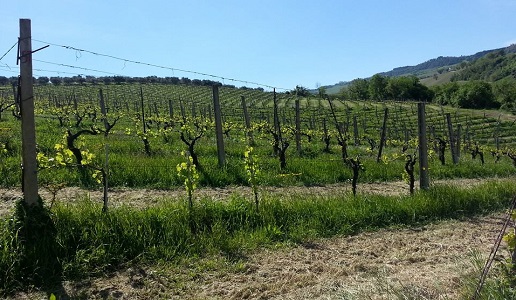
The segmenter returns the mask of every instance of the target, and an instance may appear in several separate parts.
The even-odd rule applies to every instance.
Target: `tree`
[[[111,77],[105,76],[107,77],[103,77],[102,80],[105,85],[108,85],[112,83],[113,82],[113,78]]]
[[[386,77],[379,74],[375,74],[369,81],[369,85],[368,89],[369,93],[371,99],[379,101],[379,100],[383,100],[386,98],[387,92],[386,88],[388,84],[389,79]]]
[[[192,80],[186,77],[182,77],[180,80],[180,82],[181,84],[190,85],[192,81]]]
[[[359,79],[354,79],[350,84],[348,88],[349,95],[351,99],[356,100],[365,100],[369,99],[369,93],[368,88],[369,84],[367,80],[365,79],[357,78]]]
[[[461,86],[455,95],[454,104],[462,108],[474,108],[478,109],[485,108],[496,108],[500,106],[498,102],[496,102],[491,86],[489,83],[482,81],[472,81],[468,82]]]
[[[414,76],[403,76],[390,79],[386,89],[390,96],[397,100],[413,100],[428,101],[432,100],[433,96],[433,92],[425,86],[420,83],[418,78]]]
[[[406,77],[397,77],[395,78],[391,78],[388,83],[387,90],[389,94],[393,99],[398,100],[407,100],[409,97],[409,91],[412,84],[412,81]]]
[[[62,78],[63,83],[67,84],[71,84],[74,83],[74,79],[70,77],[66,77]]]
[[[501,103],[501,109],[512,110],[516,110],[516,79],[510,78],[506,78],[501,80],[494,83],[492,87],[493,87],[493,92],[495,96],[497,102]]]
[[[41,85],[45,85],[49,83],[50,79],[48,77],[42,76],[40,77],[38,77],[37,82],[37,83]]]
[[[113,82],[114,80],[115,84],[119,84],[118,85],[124,82],[126,82],[126,78],[122,76],[113,76]]]
[[[349,90],[347,87],[342,87],[339,92],[338,94],[338,98],[342,100],[348,100],[350,99]]]
[[[460,85],[456,82],[449,82],[451,83],[446,83],[441,85],[437,85],[432,88],[432,90],[434,94],[434,101],[438,104],[445,105],[452,104],[454,100],[455,94],[458,90]]]
[[[50,82],[54,85],[60,85],[62,82],[62,78],[60,77],[50,77]]]
[[[291,94],[296,95],[302,97],[306,97],[310,96],[311,93],[310,92],[307,88],[302,86],[296,85],[295,89],[294,89],[290,92]]]
[[[323,87],[319,87],[318,90],[318,96],[322,99],[326,99],[328,98],[328,94],[326,93],[326,89]]]
[[[9,83],[9,79],[8,78],[4,76],[0,76],[0,85],[7,85]]]

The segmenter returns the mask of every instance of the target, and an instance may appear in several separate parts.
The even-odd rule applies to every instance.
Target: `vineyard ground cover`
[[[124,296],[132,298],[180,298],[184,299],[213,298],[272,297],[323,298],[346,297],[352,299],[361,299],[373,289],[379,300],[399,292],[417,299],[423,296],[458,298],[468,276],[474,279],[478,271],[471,266],[469,251],[479,251],[483,256],[488,253],[490,244],[500,225],[500,214],[482,219],[475,216],[504,208],[515,191],[514,179],[469,183],[470,189],[451,186],[437,186],[426,193],[419,193],[414,197],[400,196],[362,195],[356,200],[349,195],[335,194],[270,194],[261,214],[267,224],[254,224],[250,200],[234,194],[227,202],[217,202],[207,199],[196,205],[203,223],[213,218],[212,230],[203,232],[194,240],[187,232],[180,235],[189,241],[174,244],[174,248],[166,251],[167,244],[186,228],[175,227],[181,219],[182,207],[169,198],[157,204],[147,197],[139,199],[148,201],[149,206],[132,208],[123,205],[110,212],[109,216],[101,217],[99,205],[91,204],[88,199],[56,203],[53,209],[60,245],[68,245],[77,252],[72,261],[62,256],[65,271],[59,289],[49,289],[45,291],[83,299]],[[42,295],[37,289],[29,293],[18,293],[12,296],[19,299]],[[125,259],[137,254],[142,249],[148,249],[136,258],[124,263]],[[433,222],[449,218],[458,218],[462,221],[449,221],[439,224]],[[192,248],[187,253],[180,249],[188,243]],[[124,252],[115,253],[120,245]],[[149,242],[148,248],[139,248]],[[391,228],[375,231],[386,226]],[[164,236],[168,240],[159,242]],[[150,246],[158,242],[161,246]],[[117,263],[113,269],[113,258]],[[161,259],[152,258],[157,254]]]

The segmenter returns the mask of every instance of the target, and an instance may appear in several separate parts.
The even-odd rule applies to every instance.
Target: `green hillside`
[[[425,86],[431,86],[446,83],[454,80],[458,81],[477,80],[496,81],[502,78],[511,77],[516,79],[516,64],[515,60],[516,52],[516,45],[512,45],[508,47],[482,51],[471,55],[454,57],[452,56],[442,56],[435,58],[414,66],[407,66],[395,68],[390,71],[379,73],[380,75],[388,77],[411,76],[417,76]],[[324,86],[328,94],[337,94],[344,87],[349,86],[350,81],[342,81],[336,84]]]
[[[481,80],[493,82],[506,78],[516,78],[516,53],[507,53],[502,50],[498,51],[492,52],[485,56],[467,64],[464,68],[454,74],[451,79],[455,81],[460,81]]]

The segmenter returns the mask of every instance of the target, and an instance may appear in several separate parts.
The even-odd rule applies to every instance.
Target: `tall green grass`
[[[365,230],[396,225],[409,225],[433,221],[445,218],[456,218],[499,210],[507,206],[512,195],[516,194],[516,186],[507,182],[489,182],[469,189],[441,186],[411,196],[398,196],[360,195],[354,199],[350,194],[325,197],[298,195],[273,196],[268,194],[263,197],[259,211],[255,210],[251,199],[234,196],[226,202],[216,202],[204,199],[194,205],[194,209],[190,213],[184,201],[173,199],[160,205],[141,209],[126,207],[113,208],[107,213],[102,213],[100,206],[86,199],[76,204],[56,204],[50,211],[46,209],[36,214],[27,214],[21,205],[13,217],[2,221],[0,228],[0,290],[5,293],[32,285],[40,286],[65,279],[74,279],[100,275],[125,263],[137,261],[141,262],[174,261],[183,258],[208,256],[221,253],[230,259],[241,257],[246,251],[277,243],[295,243],[321,237],[352,234]]]

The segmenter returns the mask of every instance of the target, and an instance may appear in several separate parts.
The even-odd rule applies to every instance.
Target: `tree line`
[[[429,88],[420,83],[420,79],[415,76],[388,77],[380,74],[376,74],[369,79],[365,79],[359,78],[354,80],[347,86],[341,89],[339,96],[340,98],[352,100],[368,100],[381,101],[387,99],[391,99],[401,101],[409,100],[428,101],[426,102],[432,101],[434,94]]]
[[[363,79],[359,78],[351,81],[349,85],[343,88],[336,97],[346,100],[363,100],[380,101],[388,99],[400,101],[405,101],[409,100],[418,101],[433,102],[445,105],[450,105],[462,108],[473,108],[477,109],[490,108],[501,108],[507,110],[516,110],[516,78],[510,77],[506,77],[495,82],[489,82],[481,80],[475,80],[463,82],[454,81],[449,83],[428,87],[420,83],[420,79],[415,76],[388,77],[380,74],[377,74],[368,79]]]
[[[164,77],[152,76],[140,77],[118,76],[106,76],[98,77],[86,75],[86,76],[76,75],[78,76],[64,77],[57,76],[55,77],[49,77],[43,76],[37,77],[33,77],[33,83],[41,85],[45,85],[50,84],[54,85],[91,84],[102,84],[106,85],[115,84],[131,84],[136,83],[145,84],[150,83],[176,85],[183,84],[181,85],[202,86],[222,86],[232,88],[237,88],[233,85],[223,84],[218,81],[203,79],[192,79],[185,77]],[[18,77],[10,77],[0,76],[0,85],[8,85],[17,84],[18,80]],[[263,91],[264,89],[260,87],[254,88],[249,88],[244,86],[239,89],[253,89]]]

